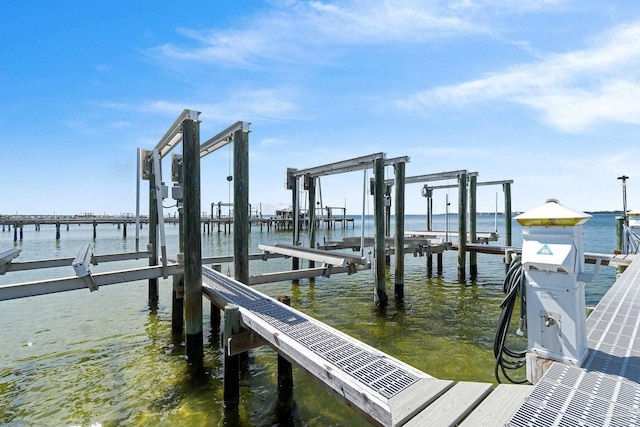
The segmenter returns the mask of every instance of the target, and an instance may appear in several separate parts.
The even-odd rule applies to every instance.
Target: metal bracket
[[[93,254],[90,244],[85,244],[81,249],[73,261],[72,264],[78,278],[83,278],[91,292],[98,290],[98,287],[91,274],[90,266],[98,264]]]
[[[333,266],[330,264],[325,264],[324,267],[323,277],[328,278],[330,278],[332,271]]]

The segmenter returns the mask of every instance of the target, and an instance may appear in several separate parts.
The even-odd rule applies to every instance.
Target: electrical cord
[[[521,313],[519,327],[517,333],[520,336],[524,335],[526,315],[526,300],[524,272],[521,262],[521,256],[515,256],[511,261],[503,283],[503,288],[505,296],[501,304],[501,312],[496,332],[494,343],[494,356],[496,360],[494,372],[495,377],[498,383],[501,383],[500,371],[505,379],[512,383],[519,384],[527,383],[527,379],[519,380],[515,380],[510,377],[507,371],[512,371],[517,370],[526,365],[525,357],[527,351],[517,351],[510,349],[506,346],[507,336],[513,313],[518,297],[520,298]]]

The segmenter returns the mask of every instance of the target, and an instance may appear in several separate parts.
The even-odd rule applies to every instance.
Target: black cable
[[[519,332],[524,330],[526,315],[526,299],[524,273],[521,262],[521,256],[515,256],[512,260],[510,264],[503,283],[503,289],[505,293],[505,297],[501,304],[501,313],[498,322],[494,344],[494,356],[496,360],[494,372],[495,377],[498,383],[501,383],[500,372],[510,382],[518,384],[526,383],[527,379],[521,380],[515,380],[510,377],[507,371],[519,369],[526,365],[525,357],[527,351],[517,351],[510,349],[506,346],[507,336],[513,313],[518,297],[520,298],[521,312],[520,319]]]

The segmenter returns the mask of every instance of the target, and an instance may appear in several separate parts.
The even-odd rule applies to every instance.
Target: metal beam
[[[249,128],[250,124],[249,122],[241,121],[237,121],[237,122],[217,134],[200,145],[200,156],[201,158],[229,144],[233,139],[234,132],[241,130],[244,132],[250,132]]]
[[[384,158],[385,154],[381,152],[378,153],[342,161],[337,162],[315,167],[292,171],[292,176],[297,177],[308,175],[312,177],[324,176],[348,172],[369,169],[373,168],[373,162],[378,159]]]
[[[83,278],[73,277],[68,277],[59,279],[30,282],[0,286],[0,301],[54,293],[88,288],[86,282]],[[96,273],[92,275],[95,285],[102,286],[126,282],[156,278],[163,276],[163,268],[159,266],[141,268],[101,273]],[[183,271],[177,264],[167,265],[167,271],[169,275],[175,274]]]
[[[264,251],[267,253],[273,253],[315,261],[330,265],[341,267],[344,267],[348,264],[356,264],[365,265],[367,262],[365,257],[354,256],[341,253],[332,253],[327,251],[277,243],[273,245],[267,245],[259,244],[257,248]]]
[[[513,180],[505,180],[501,181],[496,181],[478,182],[477,181],[476,186],[484,186],[497,185],[510,184],[514,182]],[[437,190],[435,189],[445,189],[458,188],[458,184],[454,184],[452,185],[448,185],[428,186],[429,189]],[[474,176],[470,174],[469,174],[468,176]]]
[[[465,173],[469,176],[478,176],[478,172],[467,172],[467,170],[455,170],[457,171],[452,171],[429,174],[414,176],[405,178],[405,184],[420,183],[426,182],[441,181],[452,179],[457,179],[459,175]],[[394,185],[394,179],[389,179],[384,181],[385,185]],[[455,184],[454,187],[458,187]]]
[[[161,158],[167,155],[182,139],[182,122],[186,119],[197,121],[200,114],[200,112],[193,110],[185,109],[178,118],[177,118],[157,144],[154,149],[158,150]]]

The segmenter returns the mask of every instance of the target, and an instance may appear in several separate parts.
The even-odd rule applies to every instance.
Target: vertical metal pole
[[[135,222],[136,226],[135,243],[135,251],[139,253],[139,243],[140,213],[140,191],[141,169],[141,150],[142,149],[138,148],[137,152],[137,156],[136,191],[136,215]]]
[[[375,165],[374,174],[375,180],[374,209],[375,247],[374,251],[375,263],[375,282],[374,303],[379,307],[383,307],[387,305],[388,299],[386,292],[386,272],[384,256],[385,252],[384,225],[384,158],[375,159]]]
[[[160,238],[161,253],[163,272],[163,277],[167,278],[166,270],[167,264],[167,260],[166,243],[164,225],[164,218],[162,202],[162,187],[161,162],[158,149],[153,149],[153,161],[154,179],[156,190],[157,215],[158,227]]]
[[[623,230],[622,253],[627,254],[629,253],[629,219],[627,211],[626,181],[629,177],[625,175],[616,178],[622,181],[623,203],[623,222],[624,226]]]
[[[249,233],[250,230],[248,213],[249,205],[249,175],[248,136],[249,132],[248,129],[234,132],[233,140],[234,162],[234,217],[233,221],[234,233],[234,275],[235,279],[242,283],[249,284],[249,259],[248,255]]]
[[[462,283],[465,281],[466,273],[465,269],[466,259],[467,227],[466,228],[467,206],[467,173],[462,173],[458,175],[458,235],[458,281]]]
[[[292,244],[295,246],[299,245],[300,241],[299,232],[300,234],[299,215],[299,177],[292,177],[292,211],[293,233],[293,240]],[[292,270],[299,270],[299,258],[295,257],[292,257]]]
[[[470,243],[476,243],[477,239],[476,221],[477,211],[476,195],[477,183],[477,176],[471,176],[469,180],[469,239]],[[478,274],[477,257],[477,252],[473,251],[470,251],[469,256],[470,276],[472,280],[476,279]]]
[[[360,244],[361,252],[361,256],[364,256],[365,238],[365,221],[367,189],[367,168],[363,172],[363,197],[362,202],[361,225],[361,246]],[[346,206],[346,199],[345,204]],[[346,213],[346,207],[345,210]]]
[[[201,247],[200,222],[201,203],[200,172],[200,144],[199,121],[185,119],[182,124],[183,142],[183,173],[184,187],[183,191],[184,207],[184,304],[186,325],[186,354],[188,362],[195,365],[202,365],[203,355],[202,286]]]
[[[401,300],[404,298],[404,228],[405,206],[405,162],[399,162],[394,165],[395,173],[395,237],[394,241],[395,247],[395,297]]]

